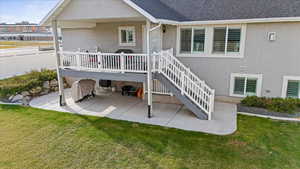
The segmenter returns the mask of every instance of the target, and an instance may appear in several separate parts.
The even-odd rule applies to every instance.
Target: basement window
[[[283,84],[282,97],[285,98],[300,98],[300,77],[294,76],[284,76]]]
[[[261,93],[262,75],[256,74],[233,74],[231,75],[230,90],[230,96],[240,97],[253,96],[260,96]]]

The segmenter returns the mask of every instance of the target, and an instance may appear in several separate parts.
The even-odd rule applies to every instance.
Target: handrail
[[[214,99],[215,91],[212,89],[202,80],[180,61],[174,56],[172,50],[167,50],[156,53],[151,56],[152,60],[152,72],[158,72],[163,74],[166,78],[170,80],[172,84],[182,91],[180,92],[187,97],[200,108],[208,115],[208,119],[211,119],[211,114],[214,110]],[[101,72],[118,72],[123,73],[127,72],[142,73],[147,73],[147,54],[135,54],[113,53],[97,53],[77,52],[62,51],[60,54],[60,68],[68,68],[81,71],[82,70],[86,71]],[[164,91],[159,93],[166,93]]]
[[[214,99],[215,91],[212,89],[202,80],[192,72],[180,61],[175,57],[173,55],[172,49],[170,50],[162,51],[153,55],[153,64],[154,70],[161,73],[168,79],[180,90],[182,94],[186,96],[191,100],[199,107],[208,115],[208,119],[211,119],[211,114],[214,110]]]
[[[147,73],[147,54],[136,54],[114,53],[93,53],[81,52],[77,52],[61,51],[60,54],[61,60],[60,67],[65,68],[69,68],[77,70],[93,71],[98,72],[119,72],[126,73],[124,72]]]

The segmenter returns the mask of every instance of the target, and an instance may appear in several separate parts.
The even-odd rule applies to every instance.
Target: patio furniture
[[[135,87],[127,85],[128,86],[123,86],[122,89],[122,95],[125,96],[123,95],[132,96],[136,96],[137,90]]]
[[[129,54],[134,53],[133,50],[129,49],[119,49],[114,53],[124,53]]]
[[[85,80],[80,80],[73,83],[72,86],[71,91],[72,97],[75,102],[80,102],[87,98],[91,96],[95,97],[94,91],[96,82],[94,80],[88,79],[83,79]]]

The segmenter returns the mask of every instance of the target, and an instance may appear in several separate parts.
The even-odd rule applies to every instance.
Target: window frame
[[[283,76],[283,80],[282,91],[281,97],[283,98],[287,98],[287,93],[288,81],[299,81],[300,83],[300,76]],[[300,87],[298,93],[298,97],[300,100]]]
[[[242,27],[240,26],[235,26],[227,25],[225,26],[215,26],[213,29],[213,34],[212,41],[213,39],[212,49],[212,53],[216,55],[223,55],[228,56],[228,55],[230,56],[239,55],[241,50],[242,31]],[[240,35],[240,41],[239,52],[228,52],[228,42],[229,36],[228,38],[229,33],[229,29],[239,29],[241,30]],[[213,51],[214,46],[215,30],[217,28],[225,28],[225,38],[224,53],[223,52],[217,53],[219,52],[215,52]]]
[[[246,92],[243,92],[245,93],[243,95],[237,94],[234,93],[235,79],[237,77],[246,78],[246,80],[249,78],[257,79],[256,92],[256,96],[261,97],[262,86],[262,82],[263,76],[262,74],[244,74],[236,73],[232,73],[230,79],[230,91],[229,95],[233,97],[245,97],[247,96]],[[245,91],[246,91],[246,89],[245,87],[244,90]],[[246,82],[245,85],[246,87]]]
[[[189,26],[177,26],[177,33],[176,48],[177,48],[176,52],[176,56],[179,57],[194,57],[215,58],[234,58],[239,59],[244,58],[245,49],[246,37],[247,28],[247,24],[221,24],[219,25],[209,25]],[[214,28],[219,28],[217,27],[236,28],[240,28],[241,29],[240,48],[239,52],[235,52],[219,53],[215,53],[213,52],[213,48]],[[204,52],[185,53],[181,53],[181,48],[180,50],[181,44],[181,29],[185,29],[187,28],[204,29],[205,31],[205,37]],[[228,31],[228,29],[225,30]]]
[[[206,29],[205,27],[193,26],[188,26],[186,27],[181,27],[179,30],[179,38],[178,36],[179,42],[177,43],[179,43],[178,47],[179,47],[178,49],[179,53],[183,55],[188,54],[186,55],[195,54],[200,54],[205,52],[205,48],[207,41],[206,43],[206,38],[207,32],[206,34]],[[181,30],[184,29],[190,29],[192,30],[191,35],[191,46],[190,53],[182,53],[181,50]],[[204,50],[202,51],[196,51],[192,50],[194,49],[194,30],[204,30]]]
[[[121,26],[118,28],[119,40],[119,46],[136,46],[136,36],[135,27],[133,26]],[[133,41],[131,42],[128,41],[128,35],[127,31],[132,31],[132,35]],[[122,43],[122,31],[126,31],[126,40],[125,44],[123,41]]]

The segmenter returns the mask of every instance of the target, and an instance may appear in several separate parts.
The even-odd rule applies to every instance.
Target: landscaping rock
[[[22,98],[22,105],[26,106],[30,106],[29,105],[31,98],[28,96],[26,96]]]
[[[24,91],[20,94],[25,97],[25,96],[29,96],[31,94],[27,91]]]
[[[35,96],[39,95],[42,91],[42,88],[41,87],[37,87],[35,88],[30,90],[31,95]]]
[[[66,83],[64,83],[64,88],[68,88],[68,84]]]
[[[58,86],[58,82],[55,78],[54,80],[51,80],[50,83],[50,87],[57,87]]]
[[[23,96],[24,95],[18,94],[14,96],[13,96],[11,100],[9,101],[13,103],[22,102]]]
[[[50,89],[45,89],[39,94],[42,95],[47,95],[50,91]]]
[[[8,99],[9,101],[13,100],[14,96],[14,95],[10,96]]]
[[[50,89],[50,82],[49,81],[45,81],[43,84],[43,88],[48,89]]]

